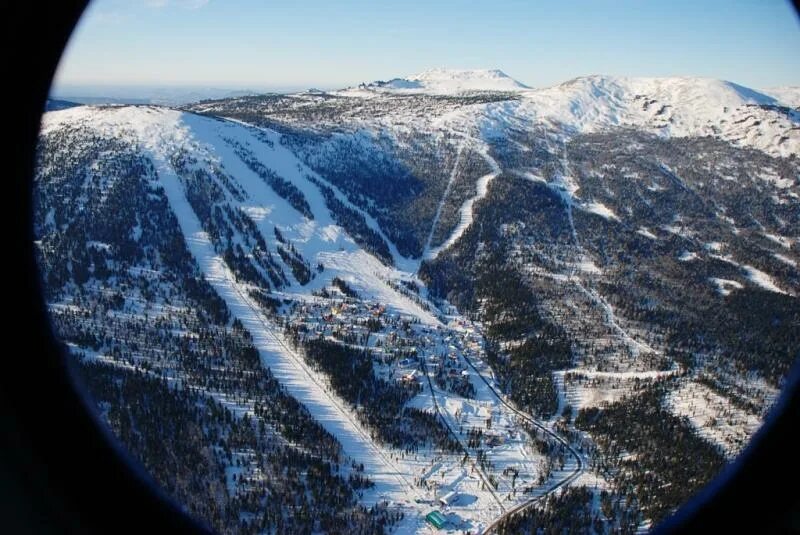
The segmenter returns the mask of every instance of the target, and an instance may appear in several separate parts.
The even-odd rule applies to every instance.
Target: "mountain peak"
[[[472,91],[518,91],[530,88],[498,69],[462,69],[434,68],[403,78],[396,78],[385,82],[380,81],[369,84],[362,84],[362,88],[412,92],[425,92],[443,94],[458,93]]]
[[[512,78],[499,69],[461,69],[439,68],[433,68],[408,77],[408,79],[415,80],[426,80],[430,81],[437,80],[463,80],[486,79],[510,79]]]
[[[622,91],[634,94],[658,94],[663,98],[669,95],[687,100],[705,100],[709,106],[721,105],[734,106],[745,104],[774,104],[776,99],[769,95],[729,81],[714,78],[686,76],[656,77],[624,77],[595,74],[596,75],[581,76],[562,83],[556,87],[565,90],[589,91],[598,96],[604,92]]]
[[[407,78],[411,80],[421,82],[430,85],[453,87],[459,90],[511,90],[528,89],[529,87],[514,79],[500,69],[463,69],[433,68]]]

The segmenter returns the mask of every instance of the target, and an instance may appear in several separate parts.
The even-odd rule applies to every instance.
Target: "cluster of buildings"
[[[440,316],[441,323],[424,323],[419,319],[373,301],[350,296],[332,286],[319,294],[283,306],[280,316],[290,329],[310,338],[321,337],[370,352],[375,375],[388,381],[418,386],[420,392],[435,393],[413,398],[411,402],[416,409],[438,412],[468,450],[470,459],[465,462],[460,454],[448,459],[433,451],[414,453],[421,480],[414,483],[433,492],[434,499],[424,503],[432,508],[425,515],[425,522],[435,529],[462,530],[473,522],[472,508],[494,503],[493,492],[516,501],[519,489],[532,485],[539,470],[540,454],[525,447],[530,440],[514,421],[514,415],[503,408],[501,403],[481,387],[484,376],[489,383],[493,382],[484,358],[485,348],[480,326],[458,316]],[[479,476],[480,471],[488,474],[486,483]],[[430,470],[441,464],[434,477]],[[511,472],[525,475],[512,478]]]
[[[377,373],[385,379],[409,383],[426,381],[425,372],[429,372],[441,388],[468,397],[471,391],[470,376],[467,363],[463,357],[478,357],[483,350],[483,339],[473,326],[462,320],[454,321],[447,325],[434,325],[422,323],[415,317],[390,311],[385,305],[344,296],[338,297],[335,290],[329,290],[330,297],[293,303],[288,309],[284,321],[307,336],[334,339],[341,343],[368,349],[372,355]]]

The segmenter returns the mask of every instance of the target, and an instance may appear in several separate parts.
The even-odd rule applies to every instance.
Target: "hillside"
[[[79,106],[44,114],[37,167],[35,233],[52,316],[109,424],[151,473],[193,513],[222,531],[291,530],[410,533],[425,529],[424,516],[446,492],[462,497],[447,508],[451,531],[493,529],[510,534],[532,519],[594,518],[604,529],[630,532],[668,515],[742,450],[772,405],[786,372],[800,351],[800,181],[800,117],[789,90],[759,92],[725,81],[691,78],[582,77],[550,88],[530,89],[499,71],[437,71],[338,91],[237,97],[204,101],[180,109],[152,106]],[[158,421],[167,414],[192,430],[172,447],[156,445]],[[525,503],[541,504],[516,517],[505,513]],[[130,408],[132,395],[152,400]]]

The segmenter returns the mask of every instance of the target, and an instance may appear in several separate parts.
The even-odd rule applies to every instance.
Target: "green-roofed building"
[[[440,529],[444,527],[447,521],[443,514],[437,510],[434,510],[427,514],[425,518],[428,523],[429,523],[437,529]]]

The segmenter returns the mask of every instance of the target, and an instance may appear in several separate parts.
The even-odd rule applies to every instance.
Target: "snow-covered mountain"
[[[100,394],[101,409],[142,459],[153,459],[148,443],[128,434],[133,419],[137,433],[161,433],[161,426],[118,386],[155,377],[160,382],[141,388],[164,403],[163,385],[186,390],[169,412],[213,432],[214,439],[198,431],[180,447],[197,452],[201,485],[182,487],[192,464],[148,467],[215,526],[286,527],[315,531],[423,531],[425,514],[446,500],[450,530],[483,530],[498,519],[506,533],[521,531],[506,511],[564,487],[549,503],[567,518],[631,531],[644,522],[661,520],[740,451],[758,427],[798,349],[795,325],[800,309],[800,117],[792,88],[761,92],[724,81],[694,78],[581,77],[550,88],[529,89],[499,71],[436,71],[340,91],[234,97],[173,109],[155,106],[82,106],[45,113],[37,169],[35,230],[54,323]],[[299,505],[289,497],[294,488],[306,498]]]
[[[395,92],[440,94],[449,95],[467,92],[484,91],[518,91],[530,88],[498,69],[483,69],[463,70],[436,68],[403,78],[395,78],[386,82],[380,81],[360,85],[359,89]]]
[[[625,78],[602,76],[589,76],[575,79],[554,87],[525,93],[511,113],[538,122],[543,121],[560,124],[580,132],[595,132],[614,127],[629,127],[648,130],[665,137],[714,136],[742,146],[747,146],[786,156],[800,153],[800,134],[796,127],[800,122],[800,111],[792,109],[773,97],[727,81],[701,78]]]
[[[487,136],[503,137],[509,129],[543,125],[568,135],[603,131],[612,128],[629,128],[645,130],[663,137],[691,137],[712,136],[739,146],[755,148],[773,155],[786,156],[800,153],[800,112],[797,108],[796,88],[775,89],[774,95],[722,80],[686,77],[658,78],[631,78],[595,75],[582,77],[548,88],[530,89],[499,71],[456,71],[437,69],[414,76],[369,84],[330,93],[289,95],[272,99],[246,98],[206,102],[190,108],[196,111],[227,114],[235,113],[237,108],[307,128],[390,129],[480,131]],[[309,114],[314,114],[315,123],[305,120]]]
[[[153,161],[162,183],[169,193],[169,183],[190,170],[174,166],[176,155],[186,155],[194,161],[189,169],[211,169],[221,165],[242,184],[243,200],[233,200],[231,205],[249,215],[269,242],[276,240],[273,229],[277,228],[285,240],[292,245],[292,254],[315,272],[318,265],[326,266],[322,274],[310,273],[308,280],[293,274],[293,266],[287,263],[284,288],[312,292],[328,285],[334,277],[343,277],[355,288],[376,300],[393,305],[396,310],[433,320],[431,315],[381,282],[402,277],[392,266],[397,265],[413,271],[369,214],[351,204],[340,191],[310,169],[280,143],[280,135],[231,122],[223,122],[171,109],[147,106],[94,107],[80,106],[45,116],[41,132],[45,136],[73,128],[86,129],[99,135],[117,138],[136,148]],[[337,222],[328,205],[350,210],[350,217],[359,218],[360,229],[386,249],[382,255],[366,253],[370,246],[357,243]],[[280,176],[281,187],[260,176]],[[262,165],[248,165],[248,157],[257,159]]]
[[[51,313],[57,329],[92,385],[103,384],[98,401],[119,410],[109,397],[108,375],[118,382],[129,372],[154,389],[144,378],[166,377],[208,405],[221,404],[237,418],[255,418],[264,437],[245,446],[235,437],[236,458],[215,453],[214,465],[198,467],[197,475],[211,488],[227,484],[227,492],[187,491],[181,498],[233,509],[249,521],[289,479],[264,473],[284,469],[281,458],[256,459],[255,453],[277,449],[305,470],[317,469],[303,454],[321,455],[308,445],[311,438],[274,414],[263,416],[265,393],[247,382],[261,364],[281,387],[268,393],[300,411],[291,418],[314,418],[311,433],[327,433],[323,472],[341,494],[339,510],[318,497],[306,503],[316,514],[343,531],[399,523],[400,532],[419,532],[436,491],[410,482],[433,470],[454,491],[470,498],[456,525],[471,529],[483,528],[504,511],[505,502],[522,503],[530,498],[514,491],[514,484],[544,491],[556,481],[576,479],[582,465],[576,453],[558,465],[554,456],[567,454],[561,439],[549,430],[537,447],[512,424],[519,417],[492,388],[478,327],[452,311],[446,316],[420,289],[416,260],[403,258],[368,211],[353,203],[341,189],[292,154],[279,133],[235,122],[154,106],[78,107],[44,115],[37,187],[37,233],[43,273],[49,285]],[[467,443],[470,429],[488,418],[508,431],[489,454]],[[229,346],[252,347],[248,366],[229,356]],[[299,492],[316,496],[323,481],[310,478]],[[358,505],[371,507],[360,516],[349,517],[358,492]],[[153,453],[137,442],[134,453],[146,459]],[[227,349],[209,348],[197,340],[220,341]],[[242,433],[229,419],[223,435]],[[277,516],[292,514],[292,509],[276,502]],[[152,433],[152,421],[144,421],[137,433]],[[429,379],[419,371],[426,364],[437,370]],[[214,470],[218,463],[227,475],[219,482]],[[167,470],[160,474],[171,484],[176,475]],[[241,380],[214,378],[221,371]]]

